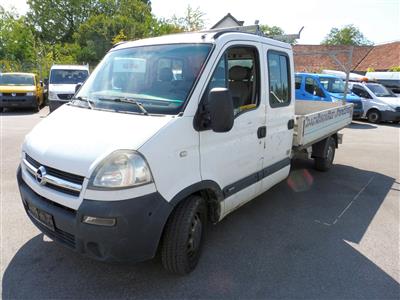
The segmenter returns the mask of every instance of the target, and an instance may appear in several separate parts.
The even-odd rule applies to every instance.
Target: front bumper
[[[390,111],[381,111],[381,120],[384,121],[400,121],[400,112]]]
[[[37,107],[38,103],[36,97],[37,96],[0,96],[0,108],[32,108]]]
[[[46,235],[79,253],[101,261],[116,262],[137,262],[150,259],[155,256],[165,223],[172,209],[171,205],[157,192],[133,199],[118,201],[104,201],[84,200],[77,211],[63,206],[41,196],[34,192],[22,179],[20,166],[17,173],[17,180],[24,207],[31,221]],[[84,216],[116,218],[116,225],[111,227],[86,224],[81,222]],[[54,226],[53,230],[49,228],[35,218],[29,211],[29,205],[53,216]]]

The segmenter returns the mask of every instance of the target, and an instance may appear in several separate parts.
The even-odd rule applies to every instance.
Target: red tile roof
[[[328,51],[338,51],[349,50],[351,46],[342,46],[320,45],[293,45],[294,54],[295,68],[296,72],[321,72],[321,70],[325,69],[342,70],[342,68],[337,64],[333,58],[328,55]],[[353,69],[361,63],[361,62],[373,48],[372,46],[356,46],[353,48],[352,69]],[[336,55],[337,59],[344,65],[348,65],[348,54],[343,52]],[[306,54],[308,55],[301,55]]]
[[[400,66],[400,41],[381,45],[374,46],[373,48],[361,62],[356,66],[355,71],[367,71],[368,68],[372,68],[376,71],[386,71],[392,67]]]

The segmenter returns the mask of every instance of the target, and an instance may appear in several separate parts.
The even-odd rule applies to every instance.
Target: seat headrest
[[[159,77],[160,81],[172,81],[173,77],[173,73],[171,69],[166,67],[161,69],[160,70]]]
[[[240,66],[234,66],[229,69],[229,79],[236,81],[239,81],[244,80],[249,78],[250,70],[249,68]]]

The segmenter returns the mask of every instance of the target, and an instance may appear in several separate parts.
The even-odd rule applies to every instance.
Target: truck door
[[[232,43],[228,43],[219,54],[215,68],[204,92],[202,102],[212,88],[217,87],[225,87],[230,90],[233,98],[235,117],[233,128],[229,132],[223,133],[218,133],[206,128],[200,131],[200,142],[201,174],[203,180],[212,180],[218,183],[222,189],[225,197],[223,215],[254,197],[261,190],[261,182],[258,174],[262,167],[262,157],[265,135],[265,105],[261,104],[260,85],[260,56],[262,49],[259,44],[246,41],[244,46],[238,46]]]
[[[289,51],[285,49],[272,49],[268,46],[264,46],[265,67],[266,79],[261,86],[266,89],[263,94],[266,98],[267,107],[266,116],[266,123],[267,133],[263,155],[263,173],[262,190],[265,191],[288,176],[290,168],[290,157],[292,145],[294,122],[294,109],[295,101],[293,61]]]

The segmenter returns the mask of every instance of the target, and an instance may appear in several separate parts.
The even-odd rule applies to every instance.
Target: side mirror
[[[214,88],[209,92],[208,99],[208,104],[210,116],[211,125],[211,129],[215,132],[227,132],[231,130],[233,126],[234,122],[234,110],[232,98],[230,91],[226,88]]]
[[[314,95],[316,95],[316,96],[324,98],[325,96],[324,92],[319,88],[316,88],[314,91]]]
[[[80,82],[81,83],[77,83],[75,87],[75,93],[77,93],[82,86],[84,84]]]

